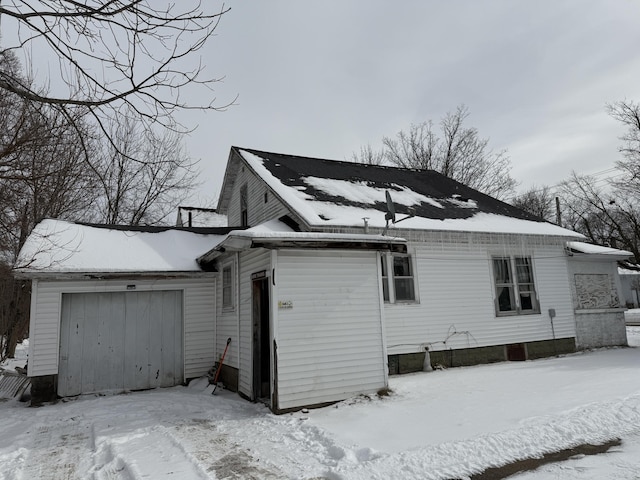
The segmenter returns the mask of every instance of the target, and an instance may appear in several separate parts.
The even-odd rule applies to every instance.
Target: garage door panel
[[[183,375],[182,328],[182,291],[150,291],[146,292],[114,292],[63,294],[60,345],[59,394],[65,396],[111,390],[121,391],[171,386],[181,383]]]
[[[96,362],[96,367],[94,371],[94,388],[98,391],[113,389],[123,389],[124,385],[123,376],[123,366],[124,362],[123,353],[123,327],[125,323],[125,317],[124,293],[112,294],[102,293],[98,295],[97,324],[97,344],[95,348]]]
[[[70,357],[70,352],[83,352],[83,347],[85,323],[85,306],[86,298],[69,296],[63,295],[62,310],[62,324],[68,326],[61,333],[60,366],[59,364],[60,378],[64,376],[66,383],[67,395],[76,395],[81,393],[82,375],[81,363],[73,360],[75,359]]]

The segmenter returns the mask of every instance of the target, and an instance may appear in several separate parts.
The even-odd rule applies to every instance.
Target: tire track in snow
[[[182,447],[170,434],[167,427],[155,427],[138,431],[119,437],[96,437],[96,458],[100,459],[100,463],[94,470],[94,479],[99,480],[137,480],[159,478],[176,478],[194,480],[200,479],[204,480],[210,478],[199,466],[191,460]]]
[[[79,422],[77,418],[71,418],[61,422],[42,424],[36,424],[25,434],[28,438],[29,447],[21,464],[21,468],[16,478],[47,480],[85,480],[84,473],[90,464],[93,451],[93,444],[91,434],[91,425],[84,422]]]
[[[168,432],[180,446],[188,458],[198,465],[208,474],[215,474],[215,478],[270,479],[282,479],[286,476],[272,465],[254,457],[251,452],[240,444],[233,441],[228,434],[221,431],[219,424],[226,424],[224,420],[216,421],[209,419],[193,419],[189,422],[178,426]]]

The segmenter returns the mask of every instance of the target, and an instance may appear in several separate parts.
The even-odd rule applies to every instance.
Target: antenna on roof
[[[388,190],[385,190],[386,204],[387,210],[385,215],[385,219],[387,223],[386,226],[388,228],[390,220],[393,223],[395,223],[395,207],[390,194]]]
[[[386,223],[385,228],[382,234],[386,236],[389,226],[389,222],[395,224],[407,219],[415,216],[416,212],[414,208],[409,207],[409,214],[405,217],[399,220],[396,220],[396,213],[395,206],[393,202],[390,194],[388,190],[385,190],[386,206],[386,210],[385,217]]]

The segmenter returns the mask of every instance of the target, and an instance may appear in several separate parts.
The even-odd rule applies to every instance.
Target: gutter
[[[265,236],[262,232],[253,232],[246,230],[230,232],[226,239],[221,242],[211,250],[196,259],[199,265],[206,269],[214,261],[224,253],[242,251],[252,248],[278,249],[283,248],[308,249],[344,249],[390,251],[401,253],[407,253],[407,241],[401,238],[378,235],[329,233],[313,232],[274,232]]]

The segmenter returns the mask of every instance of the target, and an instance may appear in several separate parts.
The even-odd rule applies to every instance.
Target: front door
[[[270,340],[269,289],[269,278],[263,278],[252,281],[252,309],[253,331],[253,394],[252,396],[254,400],[270,398],[270,382],[271,366]]]

